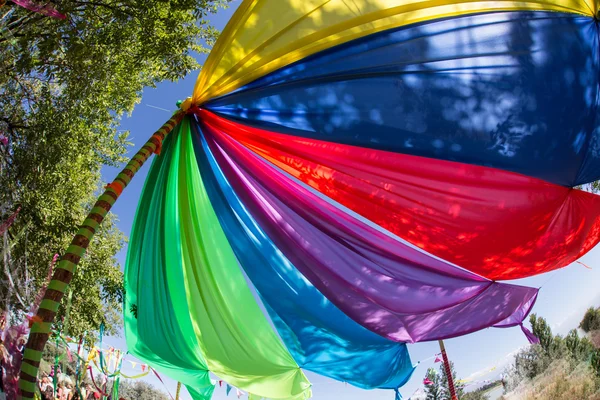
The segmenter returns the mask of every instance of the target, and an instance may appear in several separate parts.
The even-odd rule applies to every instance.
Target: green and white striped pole
[[[76,234],[66,252],[61,258],[45,293],[36,315],[26,346],[20,373],[19,387],[22,400],[33,400],[36,387],[37,377],[44,348],[49,338],[51,328],[63,297],[68,288],[80,260],[83,256],[95,232],[124,189],[134,176],[153,153],[159,154],[161,149],[163,140],[184,117],[185,111],[180,110],[173,115],[148,141],[133,157],[112,183],[107,186],[105,191],[99,198]]]

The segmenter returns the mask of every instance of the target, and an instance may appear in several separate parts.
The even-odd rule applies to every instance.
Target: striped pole
[[[40,305],[33,325],[27,342],[21,367],[19,384],[21,400],[27,400],[34,399],[37,377],[44,348],[49,337],[51,328],[62,299],[67,289],[79,262],[97,229],[124,189],[142,166],[153,153],[160,154],[163,140],[184,117],[185,112],[178,111],[159,129],[133,157],[123,170],[119,173],[113,182],[107,186],[105,191],[99,198],[76,234],[66,252],[62,257],[45,292],[44,297]]]
[[[180,381],[179,383],[178,381],[177,386],[175,398],[175,400],[180,400],[180,394],[182,385]]]
[[[449,362],[445,348],[443,340],[439,340],[439,344],[443,359],[445,372],[447,378],[448,388],[451,396],[451,400],[458,400],[458,397],[457,397],[451,370]]]

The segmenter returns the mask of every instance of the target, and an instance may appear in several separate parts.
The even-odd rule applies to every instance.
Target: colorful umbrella
[[[180,105],[188,114],[167,138],[149,173],[135,219],[126,268],[126,333],[129,351],[188,387],[196,399],[210,398],[213,388],[208,372],[254,396],[276,399],[309,398],[311,388],[302,368],[361,387],[398,389],[410,378],[413,368],[405,343],[451,338],[489,327],[520,326],[536,301],[537,289],[497,282],[504,279],[521,278],[564,267],[590,250],[600,239],[600,197],[574,187],[600,179],[600,155],[596,120],[599,82],[597,8],[595,1],[571,1],[247,0],[242,2],[206,61],[192,96]]]

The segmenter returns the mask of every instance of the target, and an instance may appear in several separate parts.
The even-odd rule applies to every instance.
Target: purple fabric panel
[[[507,328],[516,326],[521,325],[523,320],[527,317],[534,305],[537,300],[537,292],[536,295],[532,297],[518,310],[517,310],[506,319],[495,324],[494,326],[500,328]]]
[[[536,336],[528,329],[522,324],[520,324],[522,330],[525,335],[530,343],[531,344],[540,344],[540,339]]]
[[[418,342],[458,336],[489,327],[501,322],[524,318],[537,293],[536,289],[493,282],[446,263],[410,246],[392,238],[341,210],[300,185],[274,168],[267,162],[248,151],[224,133],[203,124],[208,143],[233,188],[257,221],[277,246],[317,288],[351,318],[374,332],[393,340],[405,342]]]

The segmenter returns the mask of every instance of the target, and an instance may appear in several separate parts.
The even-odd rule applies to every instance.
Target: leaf
[[[55,253],[64,251],[94,202],[101,186],[101,169],[105,166],[122,166],[129,146],[128,133],[120,130],[121,119],[139,104],[144,87],[153,87],[164,80],[178,80],[199,67],[194,55],[206,51],[218,34],[205,17],[229,2],[222,0],[142,0],[108,1],[65,0],[55,4],[59,11],[68,17],[64,20],[53,19],[16,7],[0,23],[0,131],[8,139],[9,151],[0,150],[0,208],[10,210],[21,204],[22,210],[10,231],[19,233],[11,241],[9,265],[11,271],[19,271],[20,287],[28,288],[30,303],[45,278],[48,264]],[[125,244],[125,237],[117,228],[115,215],[109,214],[96,235],[72,280],[73,299],[68,329],[71,336],[94,332],[103,322],[111,335],[121,324],[122,303],[124,295],[121,268],[114,257]],[[6,301],[17,310],[23,308],[12,294]],[[57,321],[64,316],[64,303],[58,312]],[[7,288],[0,287],[2,298],[8,297]]]

